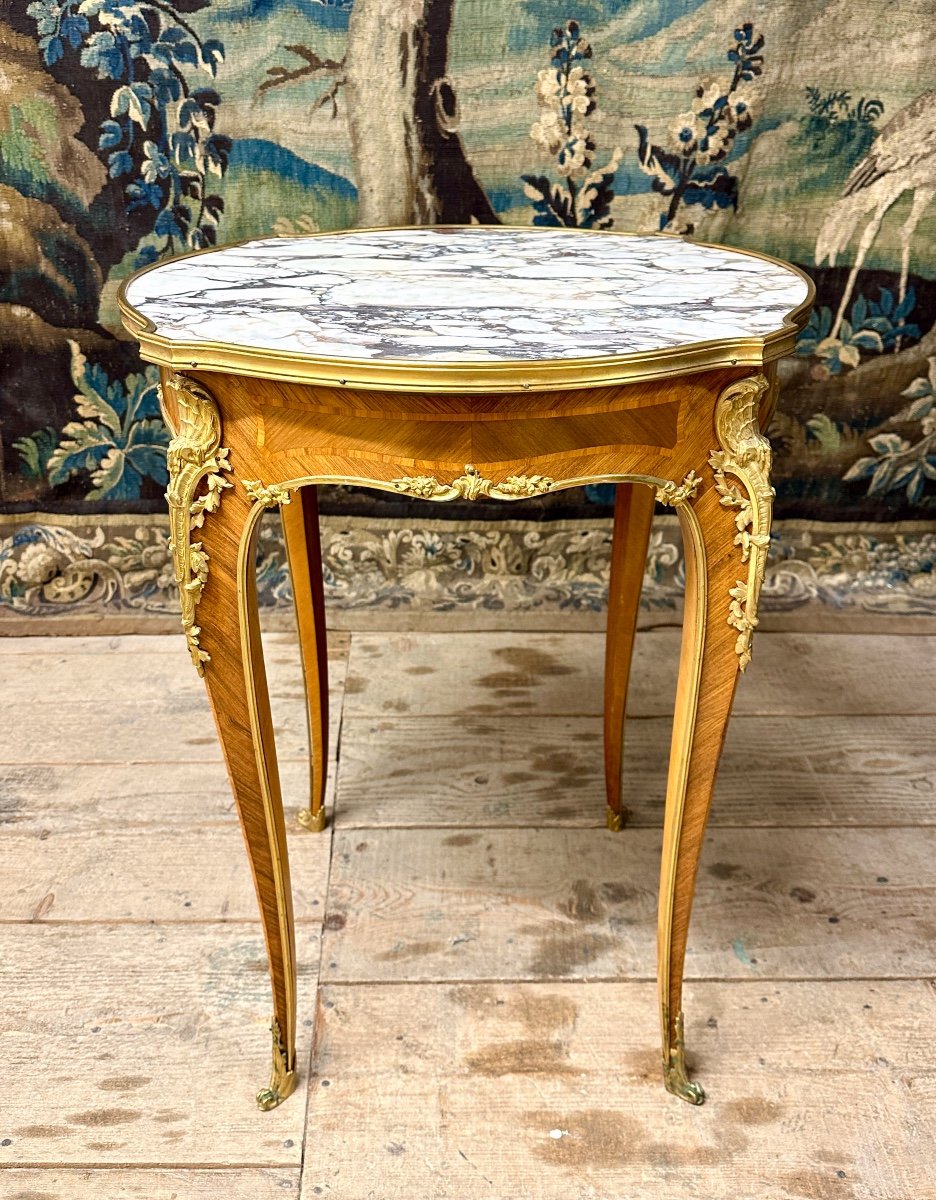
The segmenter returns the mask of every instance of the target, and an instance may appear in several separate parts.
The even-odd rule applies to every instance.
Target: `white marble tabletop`
[[[784,327],[786,317],[808,297],[808,286],[800,274],[772,260],[668,237],[586,234],[565,230],[481,226],[349,232],[300,238],[262,239],[160,264],[133,277],[124,290],[126,304],[153,324],[155,334],[179,345],[215,344],[328,359],[441,363],[528,362],[578,359],[665,350],[705,341],[761,338]]]

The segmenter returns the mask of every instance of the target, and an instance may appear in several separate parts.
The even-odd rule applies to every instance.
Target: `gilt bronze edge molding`
[[[702,485],[702,479],[692,470],[679,482],[649,475],[608,473],[558,480],[546,475],[508,475],[500,483],[486,477],[473,464],[465,464],[464,473],[447,484],[434,475],[402,476],[387,481],[362,476],[328,475],[302,477],[268,485],[258,478],[240,480],[249,499],[265,508],[291,503],[291,493],[303,486],[321,484],[340,485],[372,488],[437,503],[464,500],[472,501],[481,497],[509,501],[533,498],[547,493],[590,484],[629,482],[644,484],[654,488],[657,501],[667,506],[678,507],[694,499]]]

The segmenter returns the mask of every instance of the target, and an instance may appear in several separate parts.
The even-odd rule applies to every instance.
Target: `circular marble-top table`
[[[316,484],[341,483],[373,487],[429,501],[487,498],[511,502],[591,481],[616,483],[605,678],[604,743],[608,825],[623,825],[621,777],[625,701],[646,551],[655,501],[676,507],[684,535],[687,583],[683,638],[666,803],[659,911],[658,960],[664,1079],[669,1090],[696,1104],[704,1094],[685,1072],[681,999],[687,932],[700,846],[737,678],[750,659],[771,522],[770,447],[760,430],[775,403],[777,359],[791,350],[812,302],[812,286],[802,272],[771,258],[671,237],[503,227],[427,227],[264,239],[181,257],[144,269],[122,286],[119,298],[126,326],[161,370],[163,412],[173,436],[168,451],[171,539],[184,630],[193,663],[206,680],[246,839],[268,946],[274,1003],[272,1080],[257,1099],[265,1109],[279,1103],[295,1086],[296,981],[295,940],[283,810],[258,625],[254,563],[259,518],[268,506],[281,508],[296,602],[310,731],[310,807],[299,817],[309,829],[323,829],[327,730],[327,676]]]

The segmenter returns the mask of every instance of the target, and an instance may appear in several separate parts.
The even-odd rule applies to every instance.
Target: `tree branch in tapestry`
[[[312,113],[330,104],[333,118],[338,114],[337,97],[339,90],[345,85],[344,60],[322,59],[309,47],[299,44],[291,44],[283,48],[303,59],[303,65],[291,70],[281,65],[276,65],[267,69],[268,78],[258,86],[258,93],[262,93],[276,87],[306,78],[314,79],[322,77],[331,77],[332,82],[317,98],[312,106]]]

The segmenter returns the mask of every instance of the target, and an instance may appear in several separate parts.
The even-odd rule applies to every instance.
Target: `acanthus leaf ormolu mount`
[[[223,473],[231,471],[227,449],[220,446],[221,422],[215,402],[204,388],[182,376],[173,374],[167,377],[159,388],[160,404],[164,418],[173,435],[167,450],[169,485],[166,497],[170,515],[170,544],[180,598],[182,625],[193,662],[200,675],[210,657],[200,646],[196,609],[209,576],[209,557],[200,541],[192,540],[192,533],[202,528],[206,515],[217,511],[223,489],[233,486]],[[175,401],[175,420],[170,416],[166,393]],[[200,496],[196,494],[202,483],[206,488]]]

